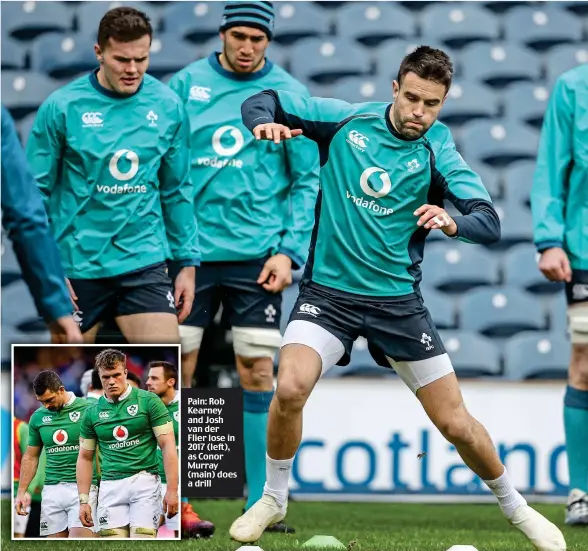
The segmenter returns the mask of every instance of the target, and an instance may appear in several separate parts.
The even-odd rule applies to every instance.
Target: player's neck
[[[161,398],[162,402],[167,406],[173,401],[176,395],[176,391],[177,390],[173,389],[171,391],[167,391]]]
[[[96,79],[97,77],[98,82],[102,87],[111,92],[115,92],[114,88],[109,84],[105,76],[102,65],[101,65],[96,74]]]

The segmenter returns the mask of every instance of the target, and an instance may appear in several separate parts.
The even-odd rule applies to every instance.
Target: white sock
[[[290,472],[295,458],[280,460],[275,460],[271,458],[266,454],[266,482],[264,488],[264,493],[273,497],[281,508],[286,504],[288,495],[288,485]]]
[[[518,507],[528,504],[523,497],[514,487],[509,478],[505,467],[504,473],[497,479],[490,481],[484,481],[498,500],[499,505],[503,513],[507,519],[511,518]]]

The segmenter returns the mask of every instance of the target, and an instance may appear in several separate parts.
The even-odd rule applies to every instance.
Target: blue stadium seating
[[[502,119],[498,120],[480,120],[472,121],[464,125],[460,135],[461,151],[466,160],[476,160],[495,166],[503,166],[522,159],[531,159],[536,157],[539,140],[539,132],[514,120]]]
[[[178,39],[176,34],[172,32],[160,33],[153,39],[150,52],[150,60],[148,72],[157,78],[159,78],[171,72],[174,73],[182,69],[197,59],[199,51],[194,44]]]
[[[163,30],[167,32],[173,32],[179,37],[198,43],[203,43],[218,35],[224,4],[221,2],[174,2],[165,7],[163,12],[162,23]]]
[[[462,124],[478,118],[495,118],[498,114],[498,105],[496,93],[492,89],[472,81],[454,81],[449,91],[448,97],[441,112],[440,120],[445,123],[454,126]]]
[[[470,290],[461,297],[460,304],[460,328],[464,330],[478,332],[491,337],[508,337],[525,330],[541,330],[545,328],[545,316],[541,304],[530,294],[512,287],[499,287],[497,288],[483,288]]]
[[[11,112],[14,118],[18,120],[31,112],[36,110],[40,105],[52,92],[58,88],[60,83],[43,74],[23,71],[6,71],[2,73],[1,90],[2,101]]]
[[[496,248],[502,248],[525,242],[530,242],[533,238],[533,227],[531,211],[527,208],[516,204],[497,202],[494,205],[501,222],[501,241],[493,246]]]
[[[496,40],[500,37],[499,19],[492,13],[472,3],[447,3],[442,2],[425,8],[422,14],[422,36],[441,42],[453,48],[460,48],[474,41],[491,41]]]
[[[496,200],[502,195],[499,172],[492,167],[488,165],[477,162],[470,162],[468,164],[472,170],[478,174],[482,180],[484,186],[490,195],[493,202]]]
[[[564,0],[557,3],[563,7],[567,9],[567,10],[580,15],[584,16],[588,14],[588,3],[584,1],[570,1]]]
[[[545,278],[538,268],[538,254],[534,245],[530,243],[525,243],[513,247],[508,250],[503,257],[504,275],[504,280],[505,284],[518,287],[525,290],[538,294],[548,293],[546,294],[560,293],[563,289],[563,283],[551,282]]]
[[[21,278],[21,271],[10,239],[3,233],[2,236],[2,247],[1,266],[2,270],[1,275],[1,286],[4,287]]]
[[[549,88],[543,84],[528,82],[512,83],[508,88],[503,91],[501,95],[504,103],[504,113],[507,118],[529,124],[540,130],[549,97]]]
[[[456,327],[456,310],[455,303],[453,298],[430,287],[425,285],[421,287],[421,293],[423,297],[424,303],[428,310],[437,328],[442,329],[451,329]]]
[[[538,7],[532,6],[523,6],[514,8],[506,14],[504,23],[507,39],[512,42],[526,45],[538,50],[544,50],[560,44],[580,41],[583,37],[584,29],[581,19],[552,3]]]
[[[440,335],[451,361],[458,378],[489,376],[496,376],[501,374],[501,367],[500,352],[498,347],[491,339],[466,330],[467,331],[440,331]]]
[[[39,73],[45,73],[53,78],[60,79],[71,78],[83,72],[88,72],[96,68],[98,64],[94,50],[94,41],[87,35],[80,33],[76,34],[48,33],[39,37],[33,42],[31,50],[31,69]]]
[[[388,39],[397,38],[408,38],[415,35],[416,21],[410,12],[394,3],[374,2],[361,2],[357,3],[350,3],[337,12],[337,35],[355,40],[367,46],[375,46]]]
[[[504,170],[504,186],[506,199],[509,204],[530,205],[530,195],[533,184],[535,169],[536,164],[534,160],[523,160],[511,164]]]
[[[461,69],[466,78],[490,84],[494,86],[502,87],[513,82],[523,80],[538,80],[541,76],[541,58],[531,50],[508,43],[475,43],[465,47],[460,53]]]
[[[98,26],[104,14],[111,9],[122,6],[135,8],[143,12],[150,18],[152,27],[156,33],[159,29],[160,23],[159,11],[154,7],[153,3],[128,1],[130,2],[96,2],[91,1],[84,2],[77,6],[76,13],[77,29],[80,34],[95,42],[97,37]]]
[[[279,2],[274,5],[276,13],[276,19],[273,39],[281,45],[289,45],[301,39],[309,37],[316,37],[328,34],[330,27],[330,14],[320,7],[307,2]]]
[[[431,286],[443,291],[456,293],[461,292],[483,285],[496,285],[499,279],[498,263],[492,254],[482,247],[453,241],[449,243],[435,243],[427,246],[422,265],[424,285]]]
[[[49,32],[65,32],[72,29],[73,15],[71,10],[64,3],[56,2],[1,2],[2,33],[21,40],[30,40],[41,34]]]
[[[571,44],[555,47],[546,54],[546,71],[548,82],[552,85],[560,75],[582,64],[588,63],[588,43]]]
[[[349,376],[378,377],[391,378],[396,376],[393,369],[380,366],[374,361],[369,351],[366,339],[360,336],[354,343],[351,355],[350,363],[346,366],[334,366],[325,374],[325,378],[333,378]]]
[[[23,280],[19,280],[7,286],[2,289],[2,302],[1,307],[3,323],[20,331],[25,332],[33,332],[37,333],[46,331],[44,324],[40,319],[27,286]]]
[[[541,332],[530,333],[524,332],[509,339],[505,345],[504,362],[504,373],[506,378],[514,380],[527,379],[566,379],[571,352],[570,341],[563,335],[559,333]]]
[[[25,148],[28,141],[28,138],[33,126],[36,116],[36,111],[29,114],[17,122],[17,130],[21,139],[22,144]]]
[[[26,46],[16,40],[12,39],[2,33],[1,44],[1,53],[2,57],[1,62],[1,67],[2,71],[9,70],[15,70],[24,69],[26,65],[27,51]]]
[[[370,74],[370,59],[364,48],[349,41],[338,38],[330,39],[310,38],[293,46],[291,50],[291,67],[293,75],[299,79],[306,80],[310,79],[322,84],[332,83],[341,78],[348,76],[356,76]]]
[[[380,77],[362,76],[356,77],[352,76],[337,81],[330,89],[333,97],[352,103],[375,102],[393,102],[392,80],[385,77]]]
[[[568,330],[567,309],[567,300],[564,292],[562,292],[550,300],[548,311],[549,321],[549,327],[551,331],[563,334],[567,334]]]

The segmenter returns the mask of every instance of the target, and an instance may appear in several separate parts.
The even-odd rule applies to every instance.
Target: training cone
[[[333,536],[316,535],[302,545],[302,548],[308,548],[331,549],[342,549],[346,550],[348,548],[344,545]]]
[[[446,551],[479,551],[474,546],[470,545],[455,545],[450,548]]]
[[[245,545],[238,548],[236,551],[263,551],[262,547],[256,546]]]

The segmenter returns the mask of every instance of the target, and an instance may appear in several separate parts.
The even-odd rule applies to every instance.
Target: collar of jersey
[[[241,81],[253,81],[261,78],[267,75],[273,69],[273,63],[266,58],[264,67],[260,70],[252,73],[241,74],[229,71],[222,67],[218,58],[221,52],[213,52],[208,58],[209,63],[214,70],[222,76],[232,80]]]
[[[170,405],[179,401],[179,391],[176,391],[174,398],[170,401]]]
[[[387,106],[385,113],[385,119],[387,127],[389,131],[393,136],[399,140],[408,144],[418,144],[423,142],[423,136],[414,140],[410,140],[406,138],[396,130],[391,121],[390,114],[393,104],[393,102]]]
[[[127,384],[127,388],[125,392],[121,395],[118,401],[118,404],[127,398],[128,398],[131,392],[133,387],[129,384]],[[110,403],[114,403],[114,402],[110,397],[109,399],[106,395],[102,396]]]
[[[86,396],[88,398],[94,398],[98,399],[104,395],[93,391],[89,391]]]
[[[65,402],[64,407],[72,405],[76,398],[76,395],[72,392],[68,392],[69,398],[67,402]]]
[[[100,93],[108,97],[115,99],[127,99],[133,97],[138,94],[141,90],[143,86],[144,82],[144,78],[142,79],[140,84],[135,93],[129,95],[121,94],[115,91],[106,88],[102,86],[98,80],[97,75],[99,68],[90,73],[89,77],[91,85]]]

